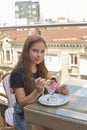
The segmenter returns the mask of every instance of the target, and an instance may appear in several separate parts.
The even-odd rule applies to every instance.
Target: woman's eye
[[[41,53],[45,53],[45,50],[44,50],[42,51],[41,52]]]
[[[33,52],[38,52],[38,50],[33,50]]]
[[[31,50],[34,52],[40,52],[41,51],[36,50]],[[44,49],[43,52],[42,50],[41,53],[45,53]]]

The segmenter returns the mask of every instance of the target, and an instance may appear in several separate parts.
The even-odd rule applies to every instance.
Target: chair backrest
[[[4,89],[8,98],[8,105],[9,107],[13,107],[16,101],[15,96],[15,95],[16,94],[12,93],[10,85],[10,74],[9,74],[5,76],[2,82]]]
[[[6,75],[3,79],[2,82],[6,95],[8,99],[8,107],[5,111],[5,120],[7,123],[8,124],[11,126],[14,126],[13,117],[14,108],[13,107],[16,102],[15,95],[16,94],[12,93],[10,85],[10,74]]]

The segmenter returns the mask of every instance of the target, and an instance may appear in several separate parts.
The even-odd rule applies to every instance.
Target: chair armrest
[[[1,96],[8,99],[7,95],[3,94],[5,93],[0,93],[0,97]]]
[[[7,108],[8,108],[8,103],[7,105],[4,101],[3,103],[3,100],[0,99],[0,111],[2,114],[4,118],[4,113]],[[6,95],[4,93],[0,93],[0,97],[1,96],[4,98],[8,99]]]

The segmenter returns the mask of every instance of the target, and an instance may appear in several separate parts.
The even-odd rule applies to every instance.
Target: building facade
[[[87,80],[87,72],[86,68],[87,64],[87,36],[86,38],[87,32],[87,28],[73,28],[75,29],[70,28],[66,29],[67,28],[59,28],[55,29],[51,28],[43,28],[41,32],[42,35],[45,39],[47,43],[48,48],[46,51],[45,62],[48,69],[53,75],[57,76],[57,77],[60,82],[64,82],[65,81],[69,78],[74,78],[83,79]],[[21,53],[23,46],[24,42],[29,35],[33,34],[38,35],[39,35],[39,33],[38,29],[32,29],[34,30],[28,29],[22,29],[20,30],[17,29],[13,30],[4,32],[2,31],[0,35],[0,70],[1,74],[3,74],[7,72],[13,68],[16,64]],[[69,33],[72,32],[71,34]],[[32,33],[30,32],[32,31]]]
[[[39,2],[32,2],[31,0],[29,1],[19,1],[15,2],[15,16],[16,20],[21,20],[21,21],[25,20],[27,23],[28,24],[32,23],[39,22],[40,18],[40,6]]]

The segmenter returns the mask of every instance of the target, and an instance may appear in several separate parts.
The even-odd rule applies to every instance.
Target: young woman
[[[45,87],[44,88],[47,79],[51,79],[51,75],[48,71],[45,65],[44,61],[45,51],[47,47],[45,40],[40,36],[32,35],[33,36],[29,36],[26,40],[20,57],[18,62],[16,66],[12,72],[10,77],[10,81],[11,87],[14,91],[16,98],[16,103],[14,106],[14,113],[13,117],[14,119],[14,123],[17,128],[17,130],[26,130],[26,126],[24,118],[24,114],[23,107],[27,105],[36,101],[39,96],[41,96],[44,91],[44,93],[46,92]],[[60,88],[59,86],[57,89],[58,92],[63,94],[68,95],[69,93],[67,86],[63,86]],[[41,126],[34,126],[34,130],[50,130],[47,128],[45,128]]]

